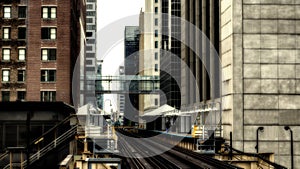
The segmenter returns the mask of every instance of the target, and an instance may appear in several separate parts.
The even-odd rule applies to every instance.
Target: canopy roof
[[[172,113],[173,115],[176,112],[178,112],[178,110],[172,107],[167,104],[165,104],[155,109],[150,110],[145,112],[146,113],[142,116],[159,116],[165,114],[169,112],[175,112],[173,113]]]

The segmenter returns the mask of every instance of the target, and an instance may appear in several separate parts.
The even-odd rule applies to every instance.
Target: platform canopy
[[[155,109],[150,110],[145,112],[145,115],[144,113],[143,117],[148,116],[158,116],[170,114],[174,115],[178,115],[179,113],[179,112],[176,108],[172,107],[167,104],[165,104]]]

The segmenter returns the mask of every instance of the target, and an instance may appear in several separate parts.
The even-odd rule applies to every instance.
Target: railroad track
[[[159,156],[153,156],[144,158],[142,157],[149,156],[149,154],[148,153],[152,150],[147,150],[147,149],[143,143],[138,141],[133,144],[127,141],[122,137],[119,137],[119,143],[118,145],[123,154],[127,156],[126,160],[129,166],[131,166],[127,168],[146,169],[150,168],[167,169],[172,168],[176,169],[180,169],[181,167],[176,165],[171,161],[163,157]],[[118,131],[123,133],[121,134],[129,134],[122,131]]]
[[[136,167],[132,168],[197,168],[201,169],[201,168],[205,169],[209,168],[210,169],[239,169],[239,167],[233,166],[229,164],[220,161],[208,156],[187,150],[177,147],[172,148],[164,153],[159,155],[155,155],[156,150],[166,149],[166,147],[171,147],[164,143],[150,139],[143,139],[142,138],[140,142],[139,139],[135,139],[133,143],[129,138],[125,139],[122,137],[118,137],[121,139],[119,143],[124,147],[123,151],[127,149],[127,152],[129,156],[131,161],[129,165],[132,165],[132,163],[142,163],[143,165],[142,167],[134,164]],[[117,129],[119,133],[127,136],[133,138],[139,137],[138,135],[125,131],[121,129]],[[148,158],[140,158],[145,156]],[[137,162],[133,162],[132,160],[136,161]]]

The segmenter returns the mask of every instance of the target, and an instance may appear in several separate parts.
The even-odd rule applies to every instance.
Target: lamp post
[[[288,129],[290,132],[290,137],[291,151],[291,169],[295,168],[294,167],[294,160],[293,145],[293,132],[289,126],[285,126],[284,128],[287,132]]]
[[[259,152],[259,131],[263,132],[264,131],[264,127],[258,127],[256,133],[256,145],[255,148],[258,155]]]

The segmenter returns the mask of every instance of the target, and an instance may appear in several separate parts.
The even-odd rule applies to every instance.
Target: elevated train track
[[[156,141],[146,141],[144,138],[143,141],[130,142],[126,140],[122,137],[118,137],[121,139],[119,141],[120,151],[126,152],[128,156],[131,157],[126,159],[129,168],[189,168],[195,168],[204,169],[208,168],[213,169],[239,169],[241,168],[226,163],[215,159],[209,156],[201,154],[187,150],[181,148],[175,147],[163,153],[158,155],[154,155],[155,149],[163,149],[164,143]],[[133,133],[120,129],[117,129],[117,133],[136,138],[140,136]],[[149,145],[152,145],[150,150]],[[148,156],[145,158],[141,157]],[[150,156],[152,154],[155,156]]]

